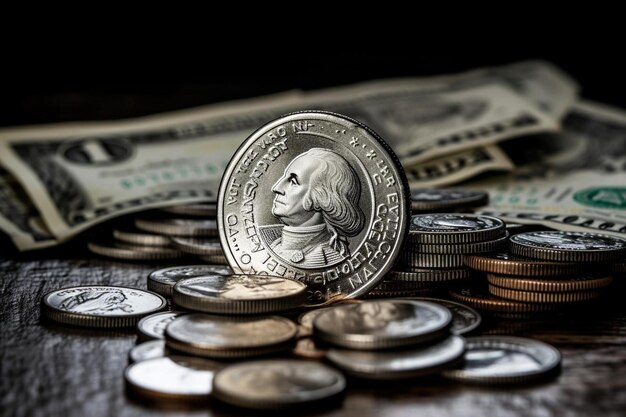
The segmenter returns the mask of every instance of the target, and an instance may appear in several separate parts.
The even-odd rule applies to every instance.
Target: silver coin
[[[150,218],[139,218],[135,219],[134,223],[136,227],[142,230],[163,235],[176,236],[218,236],[217,226],[217,222],[213,220],[187,219],[174,219],[162,217],[152,217]]]
[[[458,335],[462,335],[471,332],[480,326],[482,319],[480,314],[474,309],[466,305],[448,300],[425,297],[410,297],[411,300],[432,302],[443,306],[447,308],[451,311],[453,316],[452,321],[452,325],[450,329],[451,333]]]
[[[173,286],[179,281],[183,279],[213,274],[230,275],[235,272],[230,267],[221,265],[186,265],[182,266],[178,266],[161,269],[152,272],[148,277],[147,285],[149,290],[156,292],[166,297],[171,297]]]
[[[507,231],[505,235],[497,239],[473,243],[453,244],[424,244],[416,243],[412,245],[405,245],[408,252],[416,253],[445,254],[471,254],[493,252],[506,249],[509,235]]]
[[[158,339],[156,340],[152,340],[138,344],[131,349],[129,353],[129,360],[131,363],[138,362],[149,359],[157,358],[166,356],[167,351],[166,350],[165,341]]]
[[[236,358],[263,355],[289,349],[296,336],[297,328],[293,322],[285,318],[276,316],[252,317],[248,318],[244,317],[220,316],[204,314],[189,314],[180,317],[171,322],[166,328],[166,343],[169,348],[194,355],[217,358]]]
[[[500,384],[524,382],[538,378],[554,371],[559,367],[561,360],[560,352],[550,345],[536,340],[518,337],[500,336],[482,336],[467,338],[467,350],[463,367],[459,369],[444,371],[444,376],[458,381],[481,384]]]
[[[48,293],[42,299],[42,312],[47,318],[59,322],[73,325],[89,327],[125,327],[134,326],[143,317],[157,312],[164,309],[167,305],[167,301],[159,295],[151,292],[133,288],[114,286],[97,286],[82,286],[65,288]]]
[[[430,269],[412,268],[406,271],[396,270],[391,271],[385,278],[386,281],[413,282],[444,282],[470,278],[473,273],[469,268],[456,269]]]
[[[312,310],[306,312],[301,314],[298,319],[300,326],[299,330],[298,337],[307,337],[313,335],[313,322],[315,318],[325,311],[334,308],[332,307],[328,307],[324,308],[320,308]]]
[[[186,253],[205,256],[218,255],[223,256],[223,252],[220,241],[214,238],[192,237],[171,237],[171,242],[174,247]]]
[[[125,228],[117,228],[113,230],[113,237],[119,241],[136,245],[145,246],[170,246],[170,241],[168,237],[144,232],[132,227],[127,227]]]
[[[626,257],[626,239],[601,234],[581,232],[542,231],[517,234],[510,238],[510,250],[515,255],[557,261],[594,262],[612,261],[621,259]]]
[[[457,365],[463,358],[466,348],[465,340],[459,336],[451,336],[434,344],[423,347],[414,347],[407,349],[388,351],[363,351],[340,349],[330,349],[326,356],[328,360],[341,369],[352,375],[367,379],[384,380],[417,377],[437,373],[444,369]]]
[[[186,279],[178,282],[173,288],[173,301],[178,305],[192,310],[220,314],[252,314],[269,313],[290,310],[301,306],[306,301],[306,285],[293,279],[263,275],[248,275],[237,274],[233,275],[210,275]]]
[[[487,205],[489,201],[489,194],[483,191],[464,189],[411,189],[411,207],[413,211],[420,210],[443,210],[470,207],[475,207]]]
[[[353,298],[369,292],[392,266],[405,238],[410,209],[408,185],[402,168],[389,146],[366,126],[343,116],[321,112],[301,112],[282,117],[260,128],[247,139],[231,160],[222,179],[218,204],[218,217],[220,236],[226,257],[233,268],[245,273],[264,273],[295,278],[309,286],[308,300],[309,304],[322,304],[338,298]]]
[[[239,363],[229,366],[220,371],[215,375],[214,382],[213,397],[232,405],[254,409],[281,409],[305,406],[320,402],[326,401],[343,393],[346,387],[345,378],[337,371],[321,363],[305,360],[281,359]]]
[[[448,309],[434,303],[405,300],[378,300],[369,301],[359,304],[339,306],[323,312],[314,320],[313,325],[315,336],[329,343],[339,346],[354,349],[381,349],[413,345],[438,338],[448,333],[452,320],[452,314]]]
[[[131,364],[126,368],[124,375],[127,386],[132,392],[144,398],[153,399],[194,401],[207,401],[212,390],[212,383],[215,372],[223,368],[222,364],[209,360],[200,358],[180,356],[169,356],[158,358],[149,359]]]
[[[173,311],[169,312],[163,312],[150,315],[143,318],[137,323],[137,327],[138,339],[141,341],[145,341],[157,339],[164,339],[164,332],[167,325],[176,318],[185,313],[178,311]]]
[[[499,219],[494,217],[481,215],[446,213],[439,214],[425,214],[413,215],[411,219],[408,241],[413,242],[427,244],[451,244],[472,243],[498,239],[504,237],[506,233],[505,223]]]
[[[195,204],[180,205],[168,207],[164,207],[160,209],[163,212],[182,215],[188,216],[207,217],[205,218],[215,217],[217,214],[217,205],[214,203],[193,203]]]
[[[180,258],[186,255],[182,252],[174,248],[155,246],[142,246],[134,245],[122,242],[111,242],[103,240],[101,241],[93,241],[88,243],[88,249],[95,254],[112,258],[126,260],[154,260]]]
[[[405,250],[405,251],[401,253],[398,259],[398,265],[410,267],[411,269],[415,268],[420,269],[429,268],[452,268],[457,269],[464,266],[465,255],[461,254],[435,254],[414,252]]]

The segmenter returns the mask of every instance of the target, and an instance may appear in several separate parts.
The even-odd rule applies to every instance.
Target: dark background
[[[373,53],[363,49],[341,53],[318,51],[314,54],[296,50],[286,52],[269,48],[266,54],[223,55],[219,52],[203,51],[198,56],[155,54],[144,59],[104,56],[100,59],[93,55],[85,59],[78,53],[70,59],[52,55],[39,58],[30,56],[27,61],[14,60],[2,69],[7,72],[0,82],[0,126],[82,120],[118,119],[180,109],[227,100],[257,96],[296,88],[311,89],[335,86],[379,78],[437,75],[467,71],[478,67],[502,65],[523,60],[540,59],[552,62],[580,82],[582,97],[626,108],[623,77],[626,73],[626,63],[618,54],[594,48],[592,44],[578,50],[563,53],[556,47],[543,50],[530,44],[525,50],[517,48],[488,51],[467,50],[453,53],[422,54],[407,50],[402,53]]]

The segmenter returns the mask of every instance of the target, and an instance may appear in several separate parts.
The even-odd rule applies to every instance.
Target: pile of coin
[[[469,214],[445,213],[435,213],[431,214],[420,214],[412,216],[407,240],[394,268],[370,296],[401,296],[427,294],[465,282],[473,276],[473,271],[464,265],[464,255],[471,254],[496,252],[506,247],[508,234],[504,222],[494,217]]]
[[[465,261],[470,268],[486,273],[488,294],[475,288],[467,288],[451,292],[452,297],[457,300],[506,318],[524,318],[559,311],[571,305],[596,299],[609,287],[613,280],[610,269],[626,257],[626,240],[606,235],[582,232],[534,231],[514,235],[510,239],[510,253],[485,254],[466,256]]]
[[[487,205],[489,202],[489,195],[485,191],[456,188],[439,188],[419,189],[411,188],[411,209],[413,214],[427,213],[452,212],[463,211]]]
[[[216,203],[196,203],[187,205],[174,206],[137,214],[133,219],[114,223],[112,237],[99,239],[89,242],[88,247],[90,251],[99,255],[124,260],[156,260],[182,258],[192,254],[211,264],[227,264],[219,239],[216,219],[217,207]]]

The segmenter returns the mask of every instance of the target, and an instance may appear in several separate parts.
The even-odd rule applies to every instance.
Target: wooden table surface
[[[137,341],[133,330],[115,332],[75,328],[43,322],[40,316],[39,300],[46,292],[63,287],[86,284],[119,285],[145,288],[148,272],[172,263],[149,264],[111,261],[91,254],[85,249],[85,238],[80,238],[57,249],[21,254],[5,250],[0,258],[1,293],[0,314],[0,385],[2,389],[2,416],[82,417],[91,416],[233,416],[258,414],[228,409],[215,403],[199,409],[158,408],[137,402],[125,394],[123,372],[128,363],[127,354]],[[508,388],[482,388],[463,385],[435,378],[418,379],[394,383],[369,383],[351,380],[344,402],[337,406],[284,415],[367,416],[543,416],[616,416],[626,414],[626,309],[622,300],[623,288],[615,287],[610,296],[574,316],[542,321],[486,321],[477,334],[500,334],[529,336],[552,344],[561,350],[563,357],[561,374],[540,384]]]

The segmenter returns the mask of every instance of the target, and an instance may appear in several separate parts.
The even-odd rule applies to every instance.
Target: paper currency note
[[[293,92],[273,97],[248,100],[193,110],[118,122],[65,124],[0,130],[0,162],[23,186],[53,235],[58,239],[64,239],[106,219],[129,212],[167,205],[214,200],[224,167],[237,147],[255,128],[285,113],[307,109],[329,110],[351,116],[373,127],[399,152],[411,152],[420,160],[432,159],[443,154],[456,153],[526,133],[555,131],[557,123],[502,81],[485,79],[480,82],[461,84],[456,81],[431,83],[418,79],[379,81],[309,93]]]
[[[496,177],[467,185],[490,191],[491,203],[481,211],[513,221],[525,223],[538,223],[561,230],[592,230],[624,237],[626,233],[626,112],[589,102],[583,102],[576,105],[564,120],[563,134],[537,139],[535,144],[527,144],[525,154],[522,149],[523,144],[516,144],[514,153],[520,164],[512,174]]]

